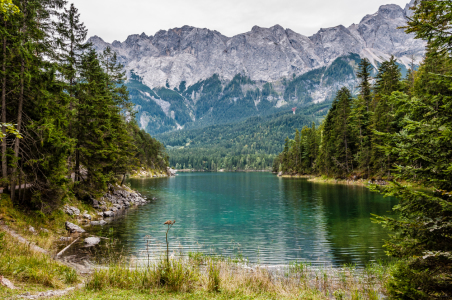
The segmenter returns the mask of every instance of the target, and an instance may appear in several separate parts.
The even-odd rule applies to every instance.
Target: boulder
[[[91,222],[90,224],[94,226],[102,226],[106,224],[107,224],[107,222],[103,220],[99,220],[101,221],[91,221]]]
[[[100,243],[100,238],[98,237],[89,237],[85,239],[84,242],[87,248],[88,247],[94,246]]]
[[[44,228],[40,228],[41,231],[46,233],[50,233],[50,231]]]
[[[29,229],[30,232],[35,235],[37,234],[37,232],[34,227],[30,226]]]
[[[114,217],[115,215],[116,214],[112,211],[105,211],[103,214],[103,216],[108,218],[109,217]]]
[[[91,220],[92,219],[91,215],[84,213],[86,214],[81,215],[84,216],[82,217],[88,220]]]
[[[65,225],[67,230],[71,232],[72,233],[85,233],[85,230],[78,226],[72,223],[68,222],[66,222]]]
[[[71,237],[61,237],[60,236],[59,241],[65,242],[69,242],[73,240],[72,239]]]

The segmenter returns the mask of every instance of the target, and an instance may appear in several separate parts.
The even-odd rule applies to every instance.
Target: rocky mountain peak
[[[163,87],[168,80],[171,87],[178,87],[183,80],[188,86],[217,74],[223,79],[230,80],[238,73],[247,74],[252,80],[272,82],[293,75],[301,75],[313,69],[331,64],[336,58],[353,53],[369,58],[374,64],[394,54],[403,63],[407,62],[409,54],[422,57],[426,45],[398,28],[406,24],[407,8],[403,9],[396,4],[382,5],[375,14],[365,16],[359,24],[354,24],[347,28],[342,25],[329,28],[323,28],[309,38],[277,24],[269,28],[253,26],[251,31],[231,37],[226,36],[217,31],[189,26],[158,31],[154,36],[148,36],[144,33],[130,36],[122,43],[116,41],[110,45],[97,36],[89,39],[99,52],[109,45],[116,52],[128,71],[132,70],[144,80],[149,87]],[[415,0],[412,0],[407,6],[413,5]]]
[[[404,11],[405,9],[405,15],[409,18],[413,16],[414,12],[414,11],[410,9],[416,4],[418,0],[411,0],[410,3],[409,3],[406,5]]]

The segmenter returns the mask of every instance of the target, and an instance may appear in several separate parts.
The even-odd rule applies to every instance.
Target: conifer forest
[[[44,0],[10,1],[1,1],[2,16],[1,25],[1,122],[2,129],[1,142],[1,186],[10,191],[12,201],[43,210],[51,210],[70,194],[80,195],[102,193],[109,183],[116,182],[117,178],[134,168],[166,169],[168,161],[163,145],[138,127],[124,82],[124,74],[115,54],[108,49],[99,55],[86,42],[87,30],[80,20],[78,10],[62,0]]]

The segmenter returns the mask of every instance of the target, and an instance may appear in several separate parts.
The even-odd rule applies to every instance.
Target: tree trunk
[[[20,89],[18,109],[17,118],[17,131],[20,132],[22,125],[22,117],[24,97],[24,87],[25,65],[25,60],[22,52],[21,59],[20,84]],[[15,196],[16,180],[17,165],[14,165],[12,172],[11,185],[11,201],[14,201]],[[16,137],[14,146],[14,150],[15,164],[19,163],[18,162],[20,147],[20,139]],[[21,32],[22,35],[25,35],[26,31],[27,6],[27,1],[25,1],[23,11],[23,22]],[[25,39],[25,36],[22,36],[22,43]]]
[[[20,168],[19,173],[19,177],[18,184],[19,188],[18,193],[18,201],[20,204],[21,197],[23,193],[22,186],[22,171]]]
[[[6,123],[6,69],[6,37],[3,37],[3,51],[2,70],[3,74],[2,79],[2,114],[1,121],[2,123]],[[2,132],[4,136],[2,143],[2,178],[5,180],[7,177],[7,163],[6,152],[7,148],[6,139],[6,128],[2,126]],[[7,186],[7,182],[3,185]],[[6,20],[5,22],[5,29],[6,27]]]
[[[21,70],[20,89],[19,102],[17,122],[17,131],[19,132],[21,131],[22,119],[23,106],[24,98],[24,79],[25,65],[25,61],[22,57],[21,66]],[[11,195],[11,200],[14,201],[15,195],[16,174],[17,170],[17,166],[14,166],[12,173],[11,186],[12,186]],[[16,162],[19,157],[20,143],[20,139],[16,137],[14,147],[14,157],[16,158]]]

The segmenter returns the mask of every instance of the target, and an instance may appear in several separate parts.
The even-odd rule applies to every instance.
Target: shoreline
[[[342,185],[357,186],[366,187],[369,185],[375,185],[384,186],[390,183],[384,180],[369,181],[371,180],[361,179],[354,180],[346,179],[340,179],[330,178],[322,176],[308,175],[289,175],[285,174],[287,175],[282,175],[277,177],[284,178],[291,178],[306,179],[310,182],[324,184],[337,184]],[[412,188],[419,189],[424,189],[426,188],[412,182],[402,181],[398,184],[411,186]]]
[[[370,184],[372,184],[368,181],[363,179],[352,180],[344,179],[339,179],[329,178],[321,176],[309,175],[301,175],[295,174],[297,175],[282,175],[277,177],[284,178],[296,178],[307,179],[307,181],[316,183],[329,184],[354,185],[352,186],[366,186]],[[383,180],[381,185],[383,185],[387,183]],[[378,184],[380,183],[375,183]]]

